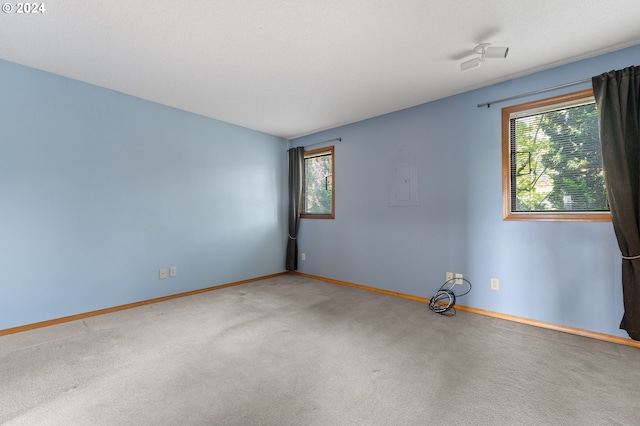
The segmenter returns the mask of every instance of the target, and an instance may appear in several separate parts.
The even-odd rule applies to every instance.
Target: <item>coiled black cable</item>
[[[464,278],[453,278],[446,281],[432,297],[429,303],[429,308],[434,312],[440,314],[445,314],[451,316],[455,315],[456,311],[454,307],[457,298],[465,295],[470,292],[472,287],[471,282]],[[466,292],[456,295],[453,289],[456,285],[456,280],[462,280],[467,287]],[[450,288],[445,289],[449,284],[450,284]]]

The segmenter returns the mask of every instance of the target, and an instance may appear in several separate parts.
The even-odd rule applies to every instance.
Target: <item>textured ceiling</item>
[[[451,0],[445,1],[415,0],[226,0],[196,1],[142,0],[130,1],[44,0],[45,13],[35,14],[0,13],[0,58],[285,138],[290,138],[387,113],[552,67],[640,43],[640,0],[545,0]],[[508,59],[487,61],[481,68],[465,73],[460,72],[459,63],[472,54],[473,47],[481,41],[510,47]]]

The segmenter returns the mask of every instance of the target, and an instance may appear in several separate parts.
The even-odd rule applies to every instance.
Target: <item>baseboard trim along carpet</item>
[[[25,325],[6,329],[0,330],[0,336],[2,336],[45,327],[91,317],[133,308],[177,298],[193,295],[248,283],[258,281],[283,275],[288,272],[282,272],[274,274],[239,281],[205,288],[156,298],[132,303],[103,309],[88,312],[40,322]]]
[[[603,341],[634,347],[640,349],[640,341],[636,341],[632,339],[565,326],[496,312],[455,304],[456,309],[463,311],[533,326],[581,336]],[[417,301],[429,304],[430,299],[423,297],[406,294],[348,282],[299,272],[291,272],[291,273],[302,276],[327,282],[361,289]]]
[[[168,300],[216,290],[271,278],[290,273],[326,282],[384,294],[396,297],[413,300],[428,304],[429,298],[381,289],[364,285],[298,272],[283,272],[195,290],[132,303],[49,320],[0,330],[0,336],[7,335],[68,322],[160,302]],[[456,309],[468,312],[533,326],[581,336],[594,339],[632,347],[640,349],[640,342],[631,339],[540,321],[456,304]]]

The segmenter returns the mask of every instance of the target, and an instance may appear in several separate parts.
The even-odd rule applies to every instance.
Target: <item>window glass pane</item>
[[[580,105],[566,107],[523,116],[518,116],[510,119],[511,145],[511,206],[513,212],[541,212],[548,211],[585,212],[608,211],[609,207],[607,201],[599,139],[598,116],[594,102]]]
[[[309,214],[332,214],[332,156],[330,152],[305,158],[305,188],[303,200],[303,212]]]

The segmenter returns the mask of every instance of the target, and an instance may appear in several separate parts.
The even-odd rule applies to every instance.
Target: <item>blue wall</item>
[[[0,100],[0,329],[12,327],[284,271],[286,210],[282,196],[285,190],[287,141],[275,137],[0,60],[0,78],[4,84]],[[177,277],[158,280],[158,270],[177,265]]]
[[[286,230],[286,144],[285,140],[0,60],[0,77],[5,84],[0,102],[0,329],[17,326],[283,271]],[[308,259],[299,263],[299,271],[429,298],[442,283],[446,271],[461,272],[475,285],[472,291],[459,304],[625,337],[618,327],[622,312],[619,253],[610,223],[506,222],[501,220],[501,154],[500,107],[587,88],[588,84],[478,109],[476,104],[582,79],[638,63],[638,46],[291,141],[294,147],[342,136],[343,141],[336,143],[336,220],[302,219],[299,242]],[[388,207],[389,163],[410,158],[418,163],[418,206]],[[157,269],[178,266],[178,277],[159,280]],[[500,278],[501,290],[490,291],[490,278]]]
[[[302,219],[299,236],[300,252],[306,253],[306,260],[298,263],[302,272],[430,298],[443,282],[447,271],[463,273],[474,285],[472,292],[457,302],[464,305],[577,328],[626,337],[626,333],[618,328],[622,316],[621,261],[611,223],[545,222],[505,222],[501,216],[501,107],[589,88],[588,83],[495,105],[490,108],[477,108],[477,104],[588,78],[607,71],[638,64],[640,45],[631,48],[538,73],[470,92],[294,140],[292,147],[340,137],[344,140],[335,144],[336,219],[332,220]],[[393,161],[412,158],[417,160],[419,206],[389,207],[387,202],[388,164]],[[500,279],[500,291],[490,290],[490,278]]]

